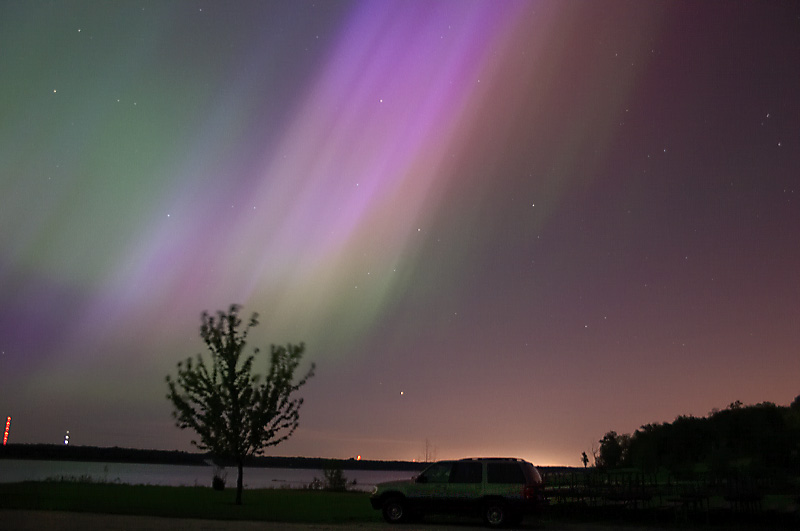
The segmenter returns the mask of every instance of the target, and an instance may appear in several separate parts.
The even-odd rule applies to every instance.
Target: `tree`
[[[243,466],[246,459],[255,455],[262,455],[265,448],[279,444],[291,436],[299,425],[299,410],[303,402],[303,398],[293,398],[294,393],[313,376],[315,367],[313,363],[304,377],[295,383],[293,377],[305,349],[304,344],[280,346],[272,345],[268,371],[265,377],[253,373],[253,364],[260,349],[256,348],[251,356],[243,357],[249,329],[259,324],[255,312],[244,330],[240,331],[239,305],[232,305],[227,313],[220,311],[215,317],[203,312],[200,334],[211,354],[211,362],[207,365],[200,354],[177,364],[177,378],[165,377],[170,392],[166,395],[174,407],[173,416],[180,429],[192,428],[199,436],[199,441],[191,441],[197,448],[209,451],[216,457],[235,461],[238,469],[236,503],[241,504],[243,485]]]
[[[344,474],[341,466],[335,465],[329,468],[323,469],[323,474],[325,478],[325,489],[327,490],[341,492],[347,490],[347,479]]]
[[[426,463],[436,461],[436,447],[432,446],[429,440],[426,437],[424,445],[424,451],[422,461]]]
[[[798,395],[793,401],[790,406],[790,409],[794,411],[800,411],[800,395]]]
[[[621,465],[626,453],[627,447],[629,443],[629,437],[626,435],[619,435],[614,431],[609,431],[599,442],[600,446],[599,451],[599,455],[596,462],[599,469],[611,469],[616,468]]]

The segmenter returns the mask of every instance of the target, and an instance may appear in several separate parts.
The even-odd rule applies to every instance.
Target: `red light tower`
[[[6,422],[4,435],[3,440],[4,447],[7,443],[8,438],[10,429],[11,420],[11,416],[8,416]]]

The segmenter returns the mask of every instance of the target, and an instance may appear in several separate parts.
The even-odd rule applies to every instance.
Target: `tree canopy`
[[[279,444],[289,438],[299,425],[299,411],[304,399],[293,396],[314,374],[314,363],[302,378],[295,382],[294,375],[305,349],[304,344],[271,345],[268,369],[264,377],[253,372],[258,347],[248,356],[243,356],[249,331],[258,324],[258,315],[254,313],[243,330],[238,305],[232,305],[227,312],[218,312],[216,316],[203,312],[200,334],[210,353],[210,363],[206,364],[201,354],[178,363],[176,378],[167,375],[166,380],[169,390],[167,397],[174,407],[173,416],[179,429],[191,428],[200,438],[191,442],[201,450],[208,450],[216,457],[235,461],[238,468],[236,503],[241,504],[243,467],[245,458],[263,454],[265,448]]]
[[[698,464],[704,465],[709,471],[722,473],[738,470],[754,471],[767,469],[800,470],[800,395],[789,406],[784,407],[768,402],[747,406],[738,401],[731,403],[726,409],[713,411],[707,417],[679,416],[671,423],[644,424],[631,435],[619,435],[612,430],[601,439],[597,466],[606,468],[629,467],[651,470],[663,467],[675,471],[685,471]]]

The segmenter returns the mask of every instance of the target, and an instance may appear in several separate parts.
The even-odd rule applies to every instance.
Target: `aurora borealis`
[[[626,432],[682,414],[702,415],[735,401],[789,403],[800,391],[800,97],[800,7],[794,2],[374,1],[359,2],[161,1],[0,2],[0,295],[0,415],[12,415],[11,442],[60,442],[68,429],[74,444],[188,450],[191,434],[173,427],[164,379],[179,361],[204,350],[198,332],[201,312],[225,309],[233,302],[261,315],[252,346],[304,341],[318,374],[304,389],[300,428],[275,454],[380,459],[419,459],[427,438],[441,458],[512,454],[540,464],[574,464],[608,430]]]

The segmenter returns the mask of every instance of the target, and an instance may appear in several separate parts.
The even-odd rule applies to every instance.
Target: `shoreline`
[[[97,462],[187,465],[208,467],[213,466],[236,466],[232,461],[214,459],[210,453],[194,453],[176,450],[139,449],[114,447],[75,446],[48,444],[9,444],[0,448],[0,459]],[[249,458],[244,462],[247,468],[269,468],[312,469],[316,470],[338,468],[347,470],[406,471],[419,472],[431,463],[425,462],[394,460],[366,460],[314,457],[300,457],[263,456]],[[541,471],[568,471],[577,467],[559,466],[536,466]]]
[[[48,444],[9,444],[0,448],[0,460],[6,459],[50,461],[70,461],[148,464],[184,465],[208,467],[217,466],[236,466],[231,462],[216,459],[209,453],[193,453],[175,450],[136,449],[115,447],[67,446]],[[295,457],[263,456],[246,459],[245,466],[251,468],[323,469],[338,468],[350,470],[399,470],[420,471],[430,463],[420,462],[343,459],[312,457]]]

